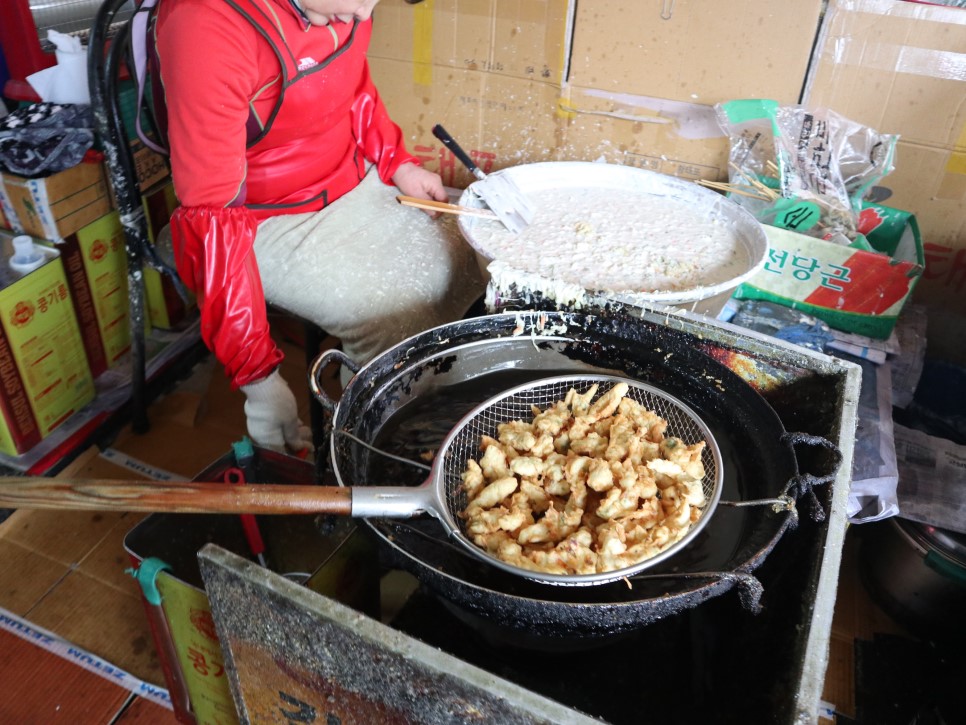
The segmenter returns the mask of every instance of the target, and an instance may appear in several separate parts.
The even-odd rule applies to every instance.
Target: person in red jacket
[[[294,395],[277,370],[283,355],[270,336],[265,303],[269,302],[313,322],[340,339],[345,352],[359,364],[417,331],[458,319],[484,291],[472,250],[460,239],[454,224],[396,203],[396,193],[445,202],[447,194],[438,175],[427,170],[406,149],[400,128],[390,119],[370,76],[366,55],[376,0],[164,0],[159,7],[155,38],[165,99],[173,181],[180,206],[173,214],[170,227],[177,271],[199,300],[202,338],[246,397],[245,410],[249,434],[258,445],[299,450],[309,445],[308,431],[298,419]]]

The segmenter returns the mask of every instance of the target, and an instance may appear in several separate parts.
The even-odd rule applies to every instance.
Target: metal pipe
[[[137,433],[145,433],[149,428],[145,395],[145,311],[142,267],[145,247],[149,244],[145,214],[141,202],[132,150],[128,144],[118,103],[117,76],[124,46],[130,41],[128,34],[119,34],[104,55],[108,45],[108,31],[119,10],[128,0],[106,0],[99,9],[91,27],[88,58],[88,74],[95,128],[103,146],[107,167],[126,241],[132,349],[131,358],[131,380],[132,428]]]

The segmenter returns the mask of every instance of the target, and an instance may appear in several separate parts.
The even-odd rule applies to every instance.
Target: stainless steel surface
[[[860,551],[861,577],[870,594],[886,612],[915,633],[948,641],[952,637],[966,639],[966,561],[962,536],[898,517],[892,517],[883,521],[863,525],[859,531],[861,543]]]
[[[62,33],[74,35],[86,39],[98,9],[104,0],[30,0],[29,7],[32,14],[42,48],[47,51],[53,51],[53,46],[47,39],[47,30],[52,29]],[[133,0],[129,0],[115,18],[118,25],[129,19],[133,13],[134,5]]]
[[[712,434],[695,413],[680,401],[651,386],[615,376],[579,375],[543,379],[508,390],[472,411],[445,440],[436,456],[442,463],[440,484],[450,520],[458,527],[458,539],[472,554],[505,571],[540,582],[569,586],[581,586],[605,583],[630,577],[672,557],[697,537],[707,524],[720,498],[723,475],[720,452]],[[682,538],[658,554],[638,563],[616,570],[587,574],[565,575],[526,570],[503,561],[473,544],[462,530],[460,514],[468,503],[462,488],[462,475],[469,460],[478,458],[482,436],[498,437],[498,425],[517,420],[530,420],[533,416],[532,409],[549,410],[558,401],[563,401],[571,388],[584,395],[593,386],[599,386],[597,400],[618,383],[628,384],[627,399],[635,401],[668,421],[666,435],[681,438],[689,444],[701,441],[707,442],[702,457],[706,473],[702,482],[706,502],[700,517]]]
[[[533,207],[522,190],[517,185],[510,176],[506,175],[504,170],[488,175],[477,174],[478,180],[469,186],[468,190],[484,202],[497,216],[500,220],[511,232],[522,233],[532,221],[535,212]]]
[[[723,474],[721,455],[711,431],[689,407],[672,396],[651,386],[621,377],[600,375],[574,375],[545,378],[509,389],[478,406],[461,419],[443,441],[434,457],[434,463],[427,481],[418,488],[374,486],[368,487],[352,486],[352,515],[362,517],[407,517],[419,512],[429,513],[439,519],[449,536],[475,557],[504,571],[539,582],[567,586],[585,586],[625,579],[666,560],[688,545],[705,527],[721,497]],[[485,436],[497,439],[499,425],[513,421],[532,419],[534,407],[546,411],[565,398],[571,388],[584,395],[595,385],[597,400],[619,383],[628,385],[626,396],[667,421],[666,435],[677,437],[688,443],[705,442],[702,460],[705,470],[702,486],[706,502],[700,516],[682,538],[656,555],[628,567],[592,574],[557,574],[528,569],[510,564],[474,544],[464,531],[465,523],[461,515],[468,503],[462,484],[462,475],[470,459],[479,459],[481,442]],[[319,370],[332,353],[319,355],[313,365],[310,378],[317,386]],[[333,455],[333,468],[340,485],[349,485],[339,472],[340,456]],[[333,449],[338,450],[336,441],[346,433],[336,428]]]
[[[522,233],[534,218],[535,210],[531,202],[512,177],[501,171],[487,176],[456,141],[441,125],[437,124],[432,128],[432,132],[476,177],[477,181],[470,185],[467,191],[486,204],[495,214],[503,225],[513,233]]]

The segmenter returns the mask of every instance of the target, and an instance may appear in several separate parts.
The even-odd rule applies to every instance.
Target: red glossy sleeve
[[[264,294],[253,248],[257,223],[247,208],[178,207],[171,219],[172,240],[177,270],[184,282],[196,294],[201,314],[201,334],[205,343],[224,367],[235,388],[264,378],[282,361],[283,355],[270,336]]]

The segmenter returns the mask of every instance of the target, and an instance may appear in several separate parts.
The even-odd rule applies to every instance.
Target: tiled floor
[[[45,629],[146,682],[163,687],[165,683],[135,581],[124,571],[129,565],[122,539],[141,518],[141,514],[19,510],[0,526],[0,606],[19,618]],[[134,696],[105,677],[88,672],[27,641],[0,631],[0,723],[124,723],[174,723],[173,713],[145,699]],[[151,430],[143,436],[124,429],[109,447],[139,461],[189,479],[230,450],[231,444],[245,434],[241,395],[231,392],[223,375],[210,362],[197,365],[192,376],[153,404],[150,410]],[[845,717],[855,718],[855,641],[880,632],[902,632],[869,598],[856,578],[855,547],[850,530],[843,560],[824,699]],[[60,474],[61,478],[139,478],[137,474],[106,459],[97,448],[86,451]],[[282,371],[303,404],[302,417],[308,421],[308,393],[303,350],[288,339],[282,340],[288,355]]]
[[[0,524],[0,611],[1,615],[49,633],[148,684],[166,687],[136,581],[125,571],[131,564],[123,546],[125,535],[143,518],[143,514],[19,509]],[[150,430],[141,436],[126,428],[102,447],[121,454],[109,461],[96,446],[82,452],[57,478],[140,480],[144,477],[116,462],[124,456],[188,480],[231,450],[231,444],[244,436],[243,396],[230,390],[226,377],[209,361],[196,365],[190,376],[152,404],[149,412]],[[138,723],[176,723],[173,712],[133,694],[103,675],[91,672],[51,652],[42,637],[31,641],[0,630],[0,722],[20,725]],[[287,354],[282,371],[300,400],[302,420],[309,421],[309,398],[303,349],[298,345],[298,327],[291,329],[294,339],[278,337]]]

